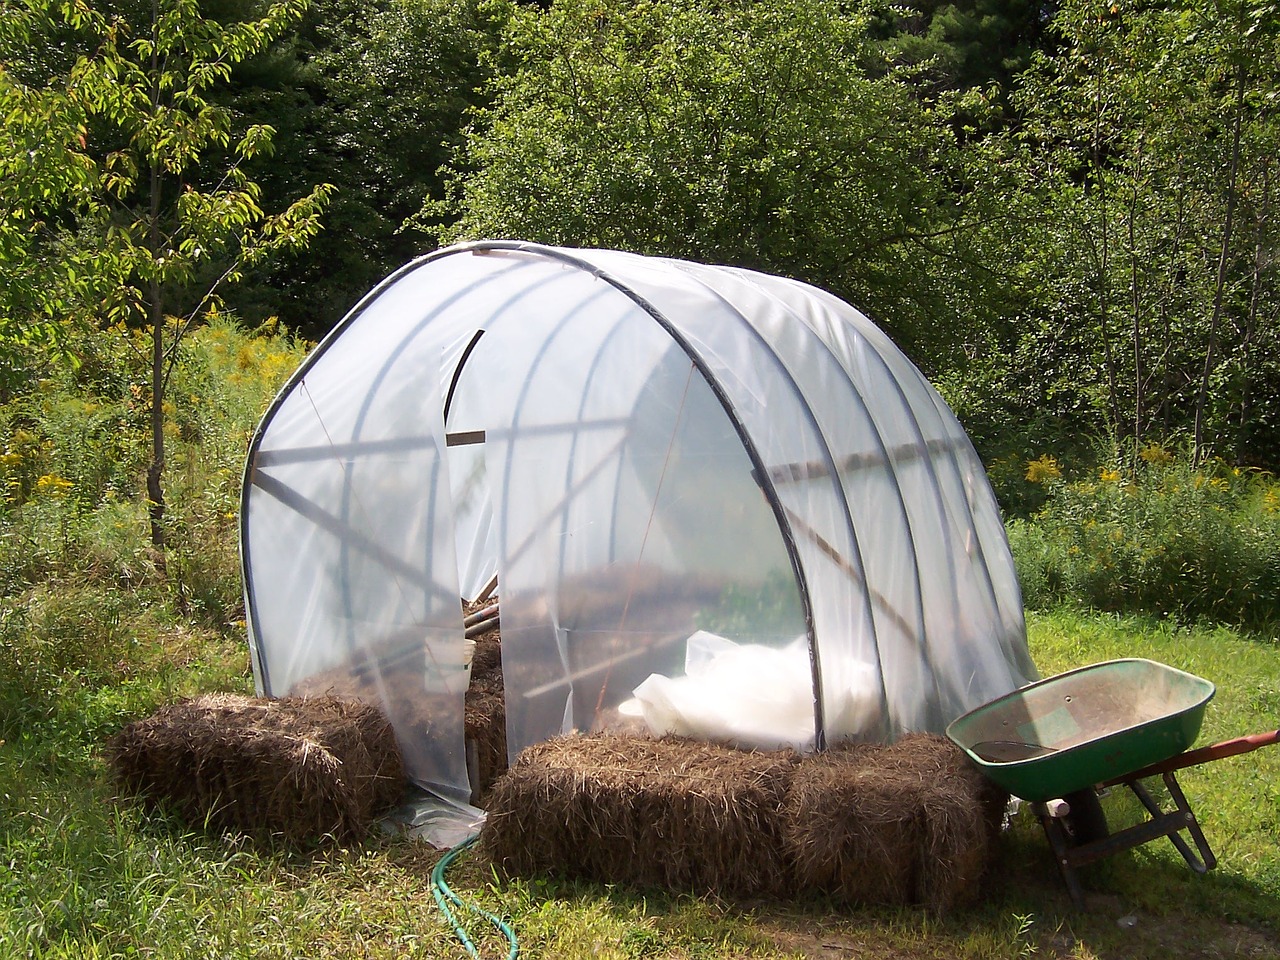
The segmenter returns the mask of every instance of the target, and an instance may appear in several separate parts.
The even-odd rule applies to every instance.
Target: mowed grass
[[[203,689],[249,689],[246,652],[236,644],[210,638],[207,656],[193,656],[189,635],[179,645],[188,659],[162,670],[151,656],[125,686],[80,692],[30,720],[0,748],[0,957],[464,957],[464,952],[433,906],[428,879],[439,854],[419,842],[386,835],[349,849],[271,850],[156,817],[116,798],[96,748],[113,724],[155,702]],[[1196,877],[1164,839],[1086,870],[1088,911],[1073,912],[1037,824],[1026,810],[1016,816],[976,907],[939,919],[917,910],[856,910],[812,899],[789,903],[724,903],[695,896],[537,880],[497,884],[483,863],[468,853],[449,876],[456,891],[511,919],[525,956],[558,958],[839,957],[923,958],[1280,956],[1280,858],[1275,847],[1280,810],[1280,746],[1184,771],[1180,779],[1219,858],[1218,870]],[[1066,610],[1030,618],[1031,649],[1045,674],[1118,656],[1145,656],[1209,677],[1218,685],[1201,743],[1280,726],[1275,638]],[[505,956],[504,944],[475,917],[464,918],[485,956]],[[1113,824],[1137,816],[1133,805],[1118,793],[1103,800]],[[69,712],[98,710],[97,722],[76,722]]]

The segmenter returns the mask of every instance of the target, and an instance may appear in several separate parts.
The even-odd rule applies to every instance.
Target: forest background
[[[1261,622],[1277,611],[1276,491],[1270,472],[1280,463],[1280,293],[1276,211],[1280,193],[1280,15],[1267,0],[964,0],[960,3],[793,0],[755,2],[572,0],[541,6],[501,0],[150,0],[98,6],[91,0],[2,0],[0,70],[0,398],[6,402],[6,514],[38,495],[70,493],[81,511],[97,510],[108,494],[146,506],[153,565],[163,574],[176,518],[166,514],[167,438],[198,412],[168,391],[192,333],[215,319],[249,330],[317,340],[389,271],[446,241],[490,237],[609,247],[752,267],[809,281],[848,299],[881,324],[938,385],[976,442],[1008,516],[1029,602],[1075,597],[1093,605]],[[47,424],[30,392],[56,390],[104,409],[125,406],[127,417]],[[64,433],[109,432],[109,466],[90,466]]]
[[[1008,452],[1048,450],[1064,460],[1102,444],[1126,467],[1150,444],[1269,469],[1280,459],[1280,341],[1276,207],[1280,194],[1280,16],[1265,0],[1138,2],[992,0],[898,5],[798,0],[717,3],[574,0],[543,8],[500,0],[143,1],[96,7],[91,1],[5,0],[0,42],[0,99],[6,122],[0,202],[0,359],[10,395],[73,351],[67,324],[146,326],[165,316],[198,325],[213,310],[254,328],[269,320],[315,340],[390,270],[450,239],[494,237],[624,249],[755,267],[828,287],[875,318],[943,390],[989,462]],[[267,222],[262,208],[293,211],[288,225]]]

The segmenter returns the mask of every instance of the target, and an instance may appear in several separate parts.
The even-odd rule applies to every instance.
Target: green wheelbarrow
[[[1237,738],[1188,752],[1200,731],[1204,712],[1216,689],[1210,681],[1150,660],[1131,658],[1090,665],[1036,682],[979,707],[951,722],[946,732],[988,778],[1020,799],[1034,804],[1074,904],[1083,908],[1083,893],[1074,869],[1161,837],[1168,837],[1192,869],[1201,874],[1216,866],[1216,859],[1174,774],[1177,770],[1250,751],[1280,741],[1280,730]],[[1096,790],[1117,785],[1129,787],[1147,811],[1149,819],[1111,835]],[[1175,809],[1165,811],[1141,781],[1152,776],[1162,776]],[[1193,839],[1195,852],[1180,834],[1184,831]]]

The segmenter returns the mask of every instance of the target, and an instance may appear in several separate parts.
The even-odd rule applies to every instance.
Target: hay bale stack
[[[227,694],[211,694],[163,708],[151,717],[129,725],[108,743],[108,760],[122,788],[152,805],[171,809],[192,825],[238,830],[258,838],[302,842],[330,835],[343,842],[364,836],[374,819],[399,802],[405,784],[400,755],[391,726],[377,709],[361,702],[329,697],[265,700]]]
[[[471,666],[471,681],[465,697],[465,733],[470,751],[474,751],[476,780],[472,785],[474,798],[482,805],[495,781],[507,770],[507,745],[500,633],[495,630],[477,638]]]
[[[892,745],[851,745],[804,757],[794,771],[783,817],[785,849],[800,886],[815,888],[852,903],[921,904],[940,913],[973,899],[988,863],[1005,801],[950,742],[938,736],[919,734],[905,737]]]
[[[669,738],[655,740],[597,734],[557,738],[526,749],[490,793],[488,818],[482,834],[483,849],[498,871],[512,877],[548,873],[603,882],[738,896],[778,895],[788,887],[778,819],[796,757],[788,753],[758,754],[712,744]]]
[[[856,748],[808,757],[795,776],[787,800],[784,835],[788,857],[802,886],[830,892],[848,901],[892,904],[909,902],[915,881],[917,840],[921,829],[918,806],[910,795],[916,783],[878,769],[866,762],[873,750]]]

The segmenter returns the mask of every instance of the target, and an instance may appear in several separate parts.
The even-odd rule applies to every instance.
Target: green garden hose
[[[475,904],[464,901],[448,886],[444,875],[447,868],[460,854],[475,842],[476,837],[471,837],[451,849],[439,860],[431,874],[431,889],[441,911],[450,924],[469,955],[474,958],[479,958],[479,954],[474,944],[460,924],[449,903],[469,910],[482,916],[497,928],[506,938],[510,946],[507,960],[516,960],[519,952],[518,942],[512,929],[503,919],[487,911]]]

